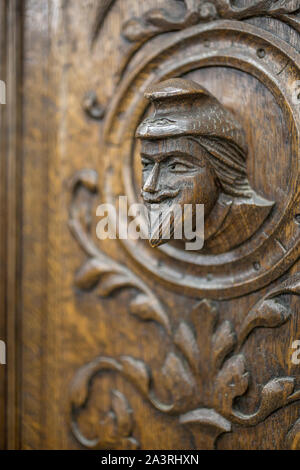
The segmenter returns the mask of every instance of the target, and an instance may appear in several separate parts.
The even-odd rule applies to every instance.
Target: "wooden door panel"
[[[90,0],[73,2],[63,0],[11,1],[2,12],[8,33],[17,39],[13,46],[1,46],[7,53],[13,47],[4,79],[18,89],[17,100],[6,105],[13,141],[6,137],[2,196],[6,229],[0,246],[7,265],[2,277],[7,303],[1,319],[9,351],[6,369],[6,396],[1,403],[6,411],[6,430],[0,430],[1,447],[32,449],[287,449],[299,447],[299,409],[300,387],[299,365],[294,361],[295,341],[300,340],[299,307],[299,129],[300,125],[299,86],[300,2],[216,1],[184,1]],[[141,143],[134,133],[145,117],[156,122],[144,93],[148,87],[174,77],[192,80],[216,97],[222,109],[232,113],[245,132],[247,162],[243,168],[251,191],[273,204],[254,230],[242,240],[237,216],[226,228],[232,245],[213,251],[187,252],[172,242],[152,249],[147,241],[98,240],[96,208],[101,203],[116,203],[119,196],[127,195],[130,202],[141,202],[142,168],[140,159]],[[173,106],[166,120],[176,121],[181,110]],[[214,118],[217,114],[203,114],[203,119]]]

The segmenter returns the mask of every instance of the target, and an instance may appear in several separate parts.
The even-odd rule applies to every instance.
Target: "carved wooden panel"
[[[13,319],[20,337],[16,357],[20,391],[14,396],[18,406],[17,426],[10,422],[10,431],[21,448],[156,449],[300,449],[300,366],[294,361],[294,342],[300,339],[299,301],[300,289],[299,254],[300,229],[299,140],[300,127],[299,72],[300,32],[300,2],[296,0],[275,1],[263,0],[152,0],[145,2],[134,0],[41,1],[27,0],[23,4],[22,99],[22,133],[18,138],[17,164],[22,176],[18,199],[22,206],[22,226],[19,246],[19,275],[20,299]],[[151,226],[149,239],[98,240],[96,207],[103,202],[118,206],[118,196],[127,196],[129,204],[145,201],[149,211],[152,204],[164,202],[166,214],[174,202],[205,204],[205,239],[203,249],[188,251],[180,240],[163,240],[161,225]]]

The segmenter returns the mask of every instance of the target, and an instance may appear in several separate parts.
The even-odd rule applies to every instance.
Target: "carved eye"
[[[170,171],[175,172],[186,172],[190,170],[190,168],[189,166],[182,163],[178,163],[174,162],[175,163],[171,163],[169,166]]]
[[[153,164],[151,161],[143,160],[142,159],[143,171],[146,170],[148,170],[152,168]]]

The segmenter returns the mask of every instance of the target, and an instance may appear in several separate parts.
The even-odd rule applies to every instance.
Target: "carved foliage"
[[[96,435],[94,438],[90,439],[84,436],[81,432],[77,423],[77,417],[85,403],[89,392],[89,381],[92,376],[100,370],[115,370],[120,371],[119,364],[115,361],[110,359],[98,361],[96,360],[88,364],[80,370],[72,384],[71,391],[71,412],[72,418],[71,425],[73,433],[77,440],[85,447],[91,449],[110,449],[119,448],[131,450],[138,448],[138,442],[132,437],[133,423],[133,418],[132,411],[124,395],[115,389],[111,393],[111,408],[102,421],[100,421],[94,431]]]
[[[114,371],[132,383],[136,388],[157,410],[175,415],[181,424],[188,427],[194,434],[196,447],[207,446],[214,447],[217,437],[224,432],[230,432],[232,423],[239,425],[255,426],[276,410],[300,399],[300,390],[294,391],[294,379],[290,377],[273,378],[262,388],[259,406],[254,413],[241,413],[234,405],[235,398],[246,394],[249,382],[247,359],[242,351],[243,345],[256,328],[278,328],[293,314],[282,298],[283,294],[300,295],[300,274],[284,282],[270,292],[249,311],[237,332],[229,321],[218,323],[218,313],[213,303],[205,300],[195,306],[188,319],[173,327],[163,305],[145,283],[126,267],[115,261],[100,251],[90,235],[90,193],[96,191],[96,173],[85,169],[76,175],[72,182],[72,200],[70,208],[70,229],[88,258],[76,275],[76,286],[81,289],[96,288],[101,295],[108,296],[119,289],[131,287],[137,291],[129,304],[129,311],[143,321],[153,320],[163,326],[172,344],[162,361],[161,370],[158,381],[154,383],[150,365],[138,359],[126,356],[115,358],[99,357],[82,367],[76,374],[72,383],[69,400],[71,427],[74,435],[81,444],[89,448],[138,448],[138,442],[133,436],[134,426],[132,412],[125,396],[116,390],[112,392],[111,408],[104,421],[100,422],[94,440],[87,439],[79,426],[78,419],[88,402],[93,381],[101,372]],[[162,33],[180,30],[199,23],[221,19],[240,20],[260,16],[272,17],[284,22],[300,33],[300,0],[253,0],[244,7],[237,7],[233,0],[187,0],[181,1],[169,0],[166,7],[147,11],[141,18],[133,18],[124,24],[122,34],[129,46],[129,53],[122,64],[121,71],[125,68],[135,51],[148,39]],[[92,34],[92,41],[96,39],[106,14],[115,0],[105,0],[101,4]],[[85,109],[92,118],[101,119],[104,110],[98,106],[94,95],[88,95],[84,105]],[[287,447],[295,449],[299,448],[300,425],[298,420],[287,434]],[[167,402],[162,401],[158,395],[163,391],[169,398]]]
[[[91,197],[86,195],[96,191],[96,173],[85,170],[76,175],[72,182],[72,200],[70,208],[70,229],[89,258],[76,275],[76,285],[83,289],[95,287],[106,297],[119,288],[134,287],[139,292],[131,302],[129,310],[141,320],[153,320],[163,326],[172,346],[163,359],[160,371],[154,379],[149,365],[138,359],[126,356],[112,358],[100,356],[80,369],[75,375],[70,392],[70,421],[73,434],[82,445],[89,448],[137,448],[138,443],[132,434],[133,430],[132,412],[124,395],[117,391],[112,392],[112,405],[104,421],[100,422],[94,439],[88,439],[81,430],[78,419],[88,402],[93,381],[102,372],[113,371],[122,375],[159,411],[176,416],[181,424],[188,427],[194,434],[196,447],[214,447],[218,435],[231,430],[231,423],[249,426],[257,425],[274,411],[288,404],[300,399],[300,390],[294,392],[294,380],[291,376],[274,378],[263,387],[259,405],[255,413],[245,414],[234,407],[234,399],[245,394],[248,388],[249,374],[246,369],[247,361],[241,349],[250,334],[258,327],[277,328],[289,319],[292,312],[282,298],[283,294],[300,295],[300,275],[295,275],[272,290],[250,310],[238,331],[234,330],[232,324],[226,320],[219,324],[216,306],[210,301],[202,300],[191,311],[188,319],[171,328],[168,316],[162,305],[145,283],[127,268],[114,261],[97,248],[88,231],[90,221],[87,215]],[[291,431],[289,439],[293,448],[298,431],[296,424],[296,431]],[[169,397],[164,402],[159,396]]]
[[[74,435],[84,445],[99,447],[99,441],[91,443],[80,433],[77,423],[77,416],[89,400],[89,385],[99,373],[108,370],[116,371],[132,383],[141,394],[159,411],[177,416],[180,423],[186,426],[194,433],[195,445],[199,448],[203,445],[213,448],[218,435],[231,430],[231,423],[248,426],[255,426],[276,410],[300,399],[300,390],[294,392],[294,377],[280,377],[270,380],[262,389],[259,406],[255,412],[249,414],[241,413],[234,405],[234,399],[245,394],[249,383],[249,374],[246,369],[246,359],[240,349],[249,335],[256,327],[274,328],[280,326],[289,318],[291,311],[283,316],[277,314],[277,305],[274,313],[269,303],[270,299],[276,299],[279,303],[281,294],[293,294],[300,295],[300,276],[296,275],[273,290],[252,308],[238,332],[235,332],[230,322],[225,321],[218,325],[218,314],[212,302],[203,300],[192,309],[188,322],[181,322],[172,336],[173,349],[167,352],[162,364],[159,378],[155,383],[149,366],[142,361],[126,356],[115,359],[101,356],[83,367],[77,373],[72,384],[70,401],[71,409],[71,424]],[[298,428],[296,423],[288,438],[290,447],[295,447],[298,437]],[[163,392],[169,396],[169,402],[162,402],[156,394]],[[123,438],[123,433],[119,432],[117,443]],[[252,321],[256,311],[257,321]],[[101,442],[102,447],[108,443]]]
[[[300,19],[297,15],[300,5],[299,0],[272,1],[268,0],[253,0],[245,7],[237,7],[232,0],[217,0],[213,1],[193,0],[184,0],[181,7],[178,6],[178,2],[174,1],[173,5],[169,4],[169,9],[165,8],[153,9],[147,12],[140,18],[134,18],[125,23],[123,29],[123,34],[125,38],[132,42],[142,42],[158,34],[165,32],[183,29],[192,25],[217,19],[232,19],[241,20],[252,17],[259,16],[271,16],[289,24],[299,32],[300,30]]]
[[[289,431],[286,438],[286,448],[292,450],[300,450],[300,420],[299,418]]]
[[[144,320],[155,321],[160,324],[168,331],[170,330],[170,325],[168,317],[162,304],[145,283],[131,271],[120,263],[116,262],[111,258],[100,251],[90,235],[90,214],[91,194],[96,193],[97,189],[97,173],[91,170],[82,170],[75,175],[71,182],[72,201],[70,205],[69,224],[70,229],[74,237],[88,257],[77,273],[75,279],[75,284],[79,289],[88,290],[96,287],[100,296],[106,297],[110,295],[115,291],[125,288],[135,288],[138,292],[130,302],[129,310],[132,314]]]
[[[253,17],[265,16],[275,18],[285,23],[300,33],[300,0],[251,0],[249,5],[242,7],[237,7],[234,0],[169,0],[166,4],[162,1],[162,7],[148,10],[140,17],[133,17],[124,23],[122,29],[122,35],[125,41],[124,53],[117,76],[120,78],[137,50],[149,39],[162,33],[183,30],[194,25],[224,19],[241,21]],[[91,33],[91,44],[95,44],[106,16],[117,0],[103,0],[99,5]],[[83,103],[87,113],[96,120],[104,116],[104,110],[99,106],[90,105],[86,109],[86,97]]]

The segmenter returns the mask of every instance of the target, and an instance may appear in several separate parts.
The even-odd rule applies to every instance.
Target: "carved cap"
[[[144,120],[139,126],[136,132],[136,137],[143,139],[156,139],[173,136],[188,135],[211,137],[220,138],[231,141],[242,149],[246,154],[247,148],[244,130],[235,117],[232,112],[228,110],[209,92],[203,87],[194,81],[178,78],[173,78],[148,87],[143,96],[148,99],[154,104],[154,114]]]

